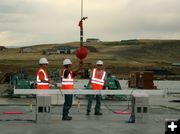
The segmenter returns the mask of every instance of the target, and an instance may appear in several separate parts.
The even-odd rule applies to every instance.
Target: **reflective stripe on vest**
[[[102,85],[103,86],[105,81],[104,81],[106,74],[105,70],[104,72],[103,70],[100,76],[100,78],[98,78],[98,70],[94,68],[93,71],[91,81],[92,84]]]
[[[68,89],[66,90],[71,89],[73,89],[74,83],[74,79],[72,77],[72,71],[70,71],[67,78],[64,78],[64,73],[66,69],[64,69],[62,75],[62,89]]]
[[[42,83],[38,83],[38,85],[49,85],[49,83],[45,83],[41,82]]]
[[[37,76],[37,88],[42,89],[49,89],[49,83],[41,82],[41,80],[39,78],[39,73],[42,72],[44,76],[44,80],[46,81],[50,80],[48,79],[48,75],[44,69],[40,68],[38,71]]]

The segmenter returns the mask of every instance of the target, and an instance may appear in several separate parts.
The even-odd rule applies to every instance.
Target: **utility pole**
[[[81,0],[81,17],[79,22],[80,32],[80,48],[78,48],[76,52],[76,56],[80,59],[79,64],[79,73],[82,74],[83,77],[84,73],[82,69],[83,69],[83,60],[87,55],[87,47],[86,49],[83,45],[83,21],[87,19],[87,17],[84,17],[83,14],[83,0]]]

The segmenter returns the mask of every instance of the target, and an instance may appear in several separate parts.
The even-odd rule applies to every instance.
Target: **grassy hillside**
[[[133,42],[127,43],[122,42],[116,43],[112,42],[112,44],[111,46],[111,42],[107,43],[101,43],[105,46],[103,50],[102,48],[101,51],[103,53],[108,53],[113,55],[118,59],[128,61],[135,61],[141,63],[147,64],[148,63],[158,64],[167,63],[171,64],[173,62],[180,62],[180,41],[178,40],[140,40],[138,41]]]
[[[152,68],[171,68],[171,64],[175,62],[180,62],[180,40],[122,40],[124,41],[108,42],[102,42],[98,43],[90,44],[85,43],[85,45],[92,45],[96,48],[98,52],[89,52],[87,57],[84,63],[90,63],[95,64],[96,60],[100,59],[104,61],[106,68],[115,73],[119,73],[133,70],[137,69]],[[38,68],[38,61],[40,57],[46,57],[49,61],[49,67],[56,68],[62,68],[62,62],[64,58],[71,58],[75,65],[78,65],[78,60],[74,54],[65,54],[43,55],[42,51],[56,47],[63,46],[79,46],[79,42],[69,42],[71,43],[57,44],[43,44],[39,45],[31,46],[35,51],[32,53],[19,53],[19,48],[14,48],[5,50],[0,52],[0,70],[7,68],[4,66],[9,66],[13,68],[15,67],[28,68]]]

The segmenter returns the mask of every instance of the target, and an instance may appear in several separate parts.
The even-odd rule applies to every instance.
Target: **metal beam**
[[[24,95],[31,94],[44,94],[42,95],[51,94],[78,94],[85,95],[92,94],[97,95],[95,94],[108,95],[129,95],[138,93],[139,94],[145,94],[153,96],[159,96],[164,95],[166,94],[165,90],[135,90],[131,89],[119,90],[92,90],[90,89],[86,90],[82,89],[66,90],[55,89],[45,90],[29,89],[14,89],[14,94]]]

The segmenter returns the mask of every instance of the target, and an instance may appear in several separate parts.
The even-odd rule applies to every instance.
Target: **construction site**
[[[20,133],[28,133],[26,134],[35,133],[54,133],[108,133],[123,133],[127,134],[136,132],[141,134],[164,133],[165,131],[165,119],[178,119],[180,114],[179,95],[179,81],[154,81],[154,83],[158,89],[154,90],[150,89],[139,89],[141,90],[128,88],[128,80],[120,80],[121,86],[121,91],[114,89],[116,95],[105,95],[102,91],[102,104],[101,109],[104,115],[100,116],[95,116],[93,112],[87,116],[86,113],[87,100],[86,95],[74,95],[73,106],[70,111],[70,115],[74,118],[70,121],[65,121],[61,120],[62,116],[62,106],[64,102],[63,96],[60,92],[52,89],[51,100],[51,104],[45,104],[46,106],[50,106],[50,112],[44,113],[37,113],[37,104],[38,104],[36,96],[31,95],[34,93],[28,94],[28,90],[32,90],[35,91],[35,89],[22,89],[27,93],[19,93],[10,97],[5,96],[0,98],[1,105],[0,112],[1,112],[0,119],[1,134]],[[131,122],[130,118],[133,111],[137,108],[142,106],[147,108],[145,112],[135,112],[135,122]],[[77,80],[75,83],[75,89],[83,89],[82,85],[87,84],[88,80]],[[141,99],[146,99],[142,102],[140,99],[135,103],[133,103],[133,96],[139,93],[140,95],[147,94],[144,96],[138,98]],[[37,116],[40,116],[40,114],[45,114],[39,120]],[[122,91],[127,91],[130,90],[130,93]],[[152,91],[154,92],[147,92]]]
[[[126,134],[135,133],[135,132],[140,134],[165,133],[168,127],[167,120],[177,121],[180,116],[180,99],[179,65],[174,66],[169,63],[159,63],[147,62],[143,64],[121,61],[112,59],[113,55],[107,56],[102,49],[103,43],[96,47],[99,52],[92,52],[88,51],[88,55],[83,64],[79,64],[78,58],[73,54],[60,54],[43,55],[40,50],[46,47],[55,47],[52,45],[33,46],[36,52],[28,53],[19,53],[18,48],[12,49],[8,49],[0,53],[1,60],[0,69],[0,91],[1,95],[0,100],[0,126],[2,134],[19,133],[17,134],[52,133],[103,133],[122,133]],[[88,70],[94,67],[97,59],[96,55],[104,61],[107,72],[107,86],[106,90],[98,91],[92,91],[89,83],[90,75]],[[74,82],[74,90],[68,92],[61,90],[61,81],[59,71],[63,68],[62,63],[65,58],[70,58],[74,64],[73,69],[78,69],[77,76]],[[44,91],[36,89],[36,74],[39,68],[38,61],[40,57],[47,57],[49,63],[47,69],[50,81],[57,84],[55,88],[52,84],[49,91],[44,90]],[[88,102],[87,96],[91,94],[96,95],[101,95],[101,112],[104,114],[100,116],[94,115],[95,99],[93,102],[91,115],[86,115],[86,110]],[[73,105],[70,111],[72,118],[71,122],[62,120],[62,114],[65,94],[73,94]],[[43,102],[39,96],[45,94],[47,100]],[[40,108],[45,107],[45,112]],[[177,44],[176,49],[180,47]],[[79,43],[74,43],[78,46]]]
[[[83,14],[83,0],[80,0],[80,20],[78,21],[79,35],[79,41],[71,41],[63,43],[50,43],[46,40],[48,43],[25,45],[13,47],[0,46],[0,134],[60,134],[132,134],[179,134],[180,128],[180,40],[174,39],[131,39],[116,41],[103,41],[99,38],[86,38],[86,42],[84,36],[85,20],[90,19]],[[0,41],[3,33],[0,32]],[[50,6],[56,6],[51,3]]]

